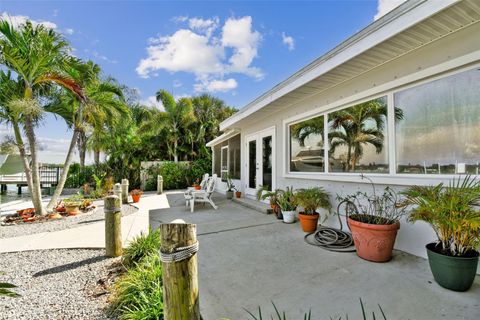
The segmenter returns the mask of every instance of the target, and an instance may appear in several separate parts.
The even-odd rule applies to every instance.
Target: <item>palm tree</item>
[[[161,101],[165,110],[166,111],[156,112],[154,114],[153,123],[150,123],[149,127],[153,129],[153,126],[157,126],[158,129],[164,129],[167,134],[166,138],[168,147],[170,152],[173,157],[175,162],[178,162],[178,149],[181,137],[181,129],[186,127],[190,124],[195,121],[195,116],[193,110],[192,102],[190,98],[181,98],[176,101],[172,95],[165,90],[159,90],[156,94],[157,101]]]
[[[31,158],[31,194],[36,213],[41,215],[45,213],[41,200],[41,192],[36,137],[34,128],[36,123],[40,120],[43,109],[40,103],[42,95],[51,85],[57,85],[74,93],[81,100],[85,100],[82,87],[64,71],[70,68],[69,64],[71,60],[69,55],[70,49],[67,42],[58,34],[54,31],[46,28],[40,24],[35,26],[29,21],[17,28],[7,21],[0,20],[0,63],[17,74],[24,87],[23,97],[15,103],[16,111],[23,120],[24,130],[28,141]],[[25,166],[25,174],[29,174],[28,168]],[[24,159],[24,164],[29,160]]]
[[[344,146],[347,148],[346,157],[346,171],[354,171],[357,163],[364,153],[364,146],[368,145],[372,145],[375,149],[377,153],[381,153],[384,146],[384,130],[387,113],[387,106],[383,98],[379,98],[345,109],[329,114],[329,118],[331,129],[328,136],[330,143],[330,153],[334,153],[337,147]],[[395,117],[398,121],[403,118],[403,113],[401,109],[395,108]]]
[[[82,84],[86,98],[84,101],[80,100],[74,95],[67,92],[58,95],[54,102],[47,106],[46,110],[60,116],[66,121],[68,125],[74,129],[64,168],[56,189],[47,207],[48,210],[52,210],[62,191],[68,175],[68,170],[72,160],[73,151],[76,144],[80,152],[81,167],[83,169],[88,139],[94,135],[98,135],[105,130],[107,125],[113,125],[117,123],[121,117],[129,117],[128,107],[124,104],[122,92],[116,85],[110,82],[104,82],[99,79],[100,70],[99,66],[90,61],[80,65],[81,72],[78,76],[78,80]],[[90,137],[87,132],[91,132]]]
[[[324,127],[324,116],[320,116],[295,124],[291,125],[290,128],[291,132],[290,133],[292,138],[296,139],[301,147],[304,147],[305,141],[309,136],[313,134],[322,136],[322,141],[323,143]]]
[[[14,80],[10,71],[6,72],[0,69],[0,121],[12,125],[14,133],[15,144],[22,159],[29,189],[32,190],[32,179],[30,163],[25,145],[22,138],[20,126],[21,120],[18,113],[14,111],[14,107],[11,105],[20,100],[24,92],[24,86],[19,82]]]

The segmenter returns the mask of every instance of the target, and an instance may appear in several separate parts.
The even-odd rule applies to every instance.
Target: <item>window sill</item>
[[[388,174],[376,174],[370,173],[368,174],[362,174],[366,177],[370,178],[375,184],[404,186],[417,185],[432,185],[440,183],[448,184],[453,178],[457,178],[461,175],[423,175],[413,174],[409,175],[403,174],[398,174],[394,175]],[[368,179],[362,178],[360,173],[286,173],[282,176],[287,179],[295,179],[316,180],[337,182],[358,183],[371,183]]]

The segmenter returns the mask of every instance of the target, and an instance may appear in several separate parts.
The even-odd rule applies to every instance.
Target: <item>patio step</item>
[[[252,209],[265,214],[269,213],[269,209],[270,211],[271,209],[269,205],[253,199],[247,198],[241,197],[243,198],[239,198],[233,197],[232,201],[250,209]]]

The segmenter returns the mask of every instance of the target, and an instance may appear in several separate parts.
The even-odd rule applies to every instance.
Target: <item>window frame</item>
[[[287,178],[320,180],[346,182],[368,183],[361,175],[373,178],[377,184],[398,185],[410,185],[415,184],[424,185],[441,182],[446,182],[460,175],[456,174],[404,174],[396,172],[396,152],[394,108],[394,94],[418,86],[471,70],[480,68],[480,60],[454,67],[447,63],[440,64],[427,70],[422,70],[404,78],[385,84],[385,89],[378,89],[376,93],[370,94],[371,90],[322,106],[316,106],[311,110],[304,112],[283,120],[282,126],[284,141],[283,147],[284,151],[282,177]],[[328,172],[328,166],[325,166],[325,172],[300,172],[290,171],[290,126],[319,116],[324,116],[325,124],[324,128],[325,146],[324,155],[327,160],[329,147],[328,140],[328,114],[333,112],[351,107],[357,104],[375,99],[386,96],[388,113],[386,126],[388,134],[387,138],[388,144],[389,173],[374,173]],[[480,174],[473,176],[480,177]]]
[[[229,150],[229,146],[228,144],[224,146],[221,146],[220,153],[220,179],[223,181],[227,181],[227,179],[226,177],[230,174],[229,170],[230,160]],[[225,148],[226,150],[227,157],[226,162],[226,170],[223,169],[224,151]],[[223,177],[223,173],[226,173],[225,180]]]

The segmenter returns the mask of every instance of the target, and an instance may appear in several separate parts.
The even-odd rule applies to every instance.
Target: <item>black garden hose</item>
[[[311,245],[315,245],[327,250],[337,252],[355,252],[353,240],[351,234],[343,230],[343,225],[340,218],[339,211],[340,207],[343,203],[342,201],[337,208],[337,216],[339,221],[340,229],[335,228],[331,227],[319,226],[317,230],[314,232],[306,234],[304,238],[305,242]],[[349,205],[346,202],[345,205]]]

